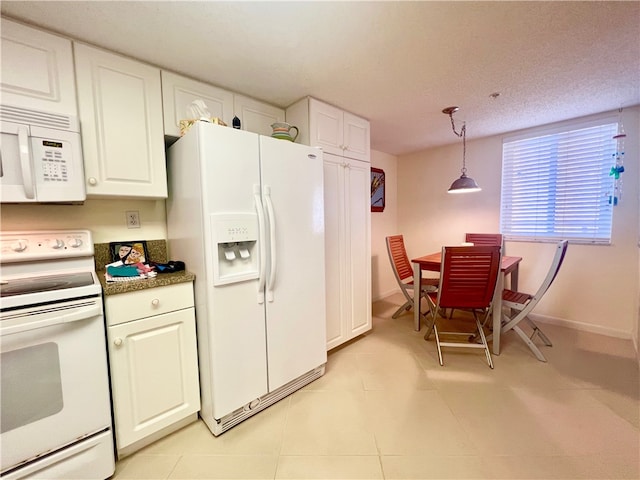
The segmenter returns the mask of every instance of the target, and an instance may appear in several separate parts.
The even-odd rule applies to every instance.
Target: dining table
[[[505,284],[505,279],[508,274],[510,277],[510,289],[517,291],[518,285],[518,275],[519,265],[522,260],[522,257],[502,255],[501,260],[501,273],[498,277],[498,280],[493,300],[492,325],[493,329],[492,344],[492,351],[495,355],[499,355],[500,349],[500,340],[502,309],[502,294]],[[412,259],[414,279],[414,285],[421,285],[422,271],[428,271],[441,272],[441,264],[442,252],[440,251]],[[417,295],[417,301],[414,299],[414,327],[416,331],[420,331],[421,317],[421,295]]]

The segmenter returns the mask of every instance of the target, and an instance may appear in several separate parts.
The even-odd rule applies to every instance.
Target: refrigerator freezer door
[[[201,377],[202,417],[210,425],[227,414],[267,393],[267,373],[264,305],[257,302],[258,279],[253,279],[222,285],[215,285],[214,262],[218,261],[218,246],[213,240],[221,233],[212,231],[218,214],[248,218],[256,214],[253,189],[260,186],[258,135],[252,133],[202,122],[198,123],[169,149],[171,193],[167,205],[168,229],[171,257],[185,261],[187,268],[196,275],[195,290],[198,345]],[[243,237],[234,240],[251,240]]]
[[[267,300],[265,304],[267,313],[267,343],[269,392],[326,362],[326,347],[324,251],[323,163],[321,150],[268,137],[260,137],[261,173],[264,205],[272,205],[272,213],[267,215],[270,232],[267,251],[275,250],[275,263],[273,253],[268,260]]]

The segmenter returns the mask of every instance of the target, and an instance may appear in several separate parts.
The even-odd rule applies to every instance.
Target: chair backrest
[[[413,278],[413,270],[405,249],[403,235],[387,236],[386,238],[387,250],[394,273],[398,282],[402,282],[408,278]]]
[[[556,245],[556,249],[554,257],[549,270],[544,280],[538,290],[533,297],[533,301],[538,301],[544,295],[555,279],[564,259],[568,245],[568,240],[562,240]]]
[[[474,245],[478,245],[503,246],[503,238],[502,234],[473,233],[466,233],[465,238],[465,242],[474,243]]]
[[[501,253],[501,246],[457,246],[455,247],[443,247],[442,254],[440,285],[438,292],[438,305],[442,308],[474,308],[481,309],[489,307],[493,299],[498,277],[500,271]]]

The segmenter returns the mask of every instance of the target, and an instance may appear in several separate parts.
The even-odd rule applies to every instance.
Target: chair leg
[[[413,303],[409,301],[406,302],[400,307],[398,309],[392,316],[393,319],[397,319],[404,311],[407,311],[411,309],[413,305]]]
[[[435,335],[437,348],[439,360],[439,364],[442,366],[444,365],[443,362],[443,358],[442,353],[437,327],[434,320],[433,328]]]
[[[475,319],[480,337],[481,338],[481,342],[484,347],[485,354],[489,365],[492,370],[494,367],[491,356],[491,353],[489,349],[486,337],[484,333],[483,326],[485,322],[484,321],[482,324],[478,318],[475,310],[473,310],[474,319]],[[485,321],[488,317],[490,313],[488,310],[485,317]]]
[[[533,330],[533,335],[529,338],[532,338],[537,334],[541,339],[545,345],[546,346],[552,346],[551,342],[537,325],[531,320],[527,317],[524,318]]]
[[[512,328],[516,333],[528,346],[537,358],[542,362],[546,362],[546,359],[542,353],[539,349],[533,342],[523,331],[520,327],[516,325]]]

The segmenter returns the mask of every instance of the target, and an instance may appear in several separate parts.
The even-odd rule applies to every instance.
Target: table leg
[[[510,289],[513,291],[518,291],[518,280],[519,266],[517,263],[513,271],[511,272],[510,277]]]
[[[499,355],[500,351],[500,341],[502,309],[502,294],[504,287],[504,280],[505,274],[501,272],[498,276],[498,281],[493,301],[493,312],[492,316],[493,320],[492,344],[493,348],[493,354]]]
[[[415,331],[420,331],[421,302],[421,266],[418,262],[413,264],[414,282],[414,290],[413,294],[414,302],[414,327]]]

